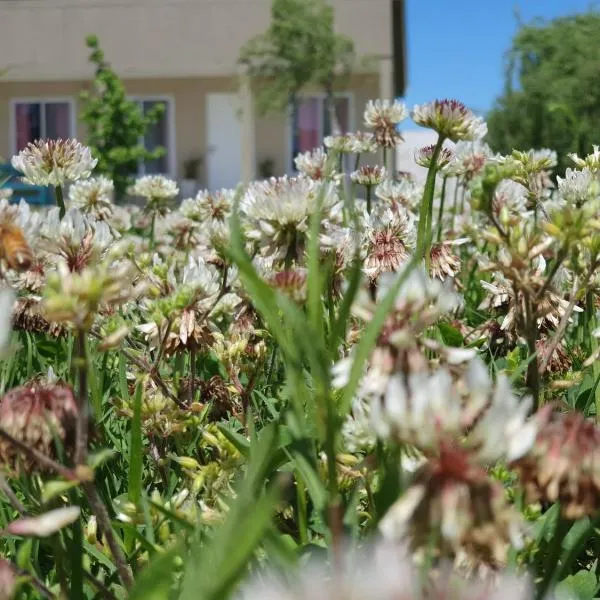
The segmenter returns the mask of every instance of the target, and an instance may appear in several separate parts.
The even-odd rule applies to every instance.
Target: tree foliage
[[[333,95],[336,88],[342,85],[352,71],[356,61],[354,43],[350,38],[335,32],[333,7],[323,0],[273,0],[270,25],[267,31],[250,40],[241,50],[239,60],[253,80],[262,84],[256,86],[257,108],[261,114],[285,111],[303,88],[313,85],[326,92],[330,108],[333,112]]]
[[[124,84],[106,60],[96,36],[89,36],[86,40],[86,44],[90,51],[89,61],[95,66],[95,76],[91,91],[83,91],[80,96],[83,103],[81,119],[87,126],[87,143],[98,160],[97,171],[113,179],[117,198],[124,195],[131,178],[136,173],[139,161],[155,159],[165,154],[165,148],[159,147],[149,152],[140,141],[148,129],[160,119],[165,107],[159,103],[145,114],[139,103],[128,98]]]
[[[548,147],[556,150],[562,159],[559,170],[568,166],[567,152],[588,153],[591,149],[591,144],[600,140],[600,13],[590,12],[585,14],[560,18],[553,21],[529,24],[521,27],[514,39],[508,55],[504,93],[499,97],[488,117],[489,142],[495,151],[508,152],[514,148],[533,147]]]

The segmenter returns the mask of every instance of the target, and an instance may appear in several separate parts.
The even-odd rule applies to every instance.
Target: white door
[[[240,110],[239,96],[235,94],[218,94],[208,94],[206,111],[207,125],[207,162],[208,188],[213,191],[223,188],[234,188],[239,184],[242,178],[242,160]]]

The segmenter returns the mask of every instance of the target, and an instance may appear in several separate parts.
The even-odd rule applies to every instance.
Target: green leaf
[[[593,600],[597,587],[597,578],[594,572],[582,570],[574,574],[569,576],[555,587],[555,594],[556,600]]]
[[[319,232],[321,225],[322,204],[327,184],[323,183],[320,188],[317,201],[317,209],[310,220],[308,255],[307,293],[308,298],[308,312],[311,325],[315,332],[323,331],[323,325],[322,284],[324,279],[320,263]]]
[[[217,427],[221,432],[234,447],[245,457],[249,456],[250,444],[247,438],[237,432],[233,431],[227,424],[223,423],[218,423]]]
[[[46,503],[55,498],[62,495],[67,491],[70,490],[79,485],[79,482],[75,481],[67,481],[53,480],[45,483],[42,490],[42,503]]]
[[[454,327],[447,323],[441,322],[438,326],[443,341],[447,346],[454,347],[459,347],[463,346],[464,339],[460,332]]]
[[[143,456],[142,447],[141,415],[143,387],[140,381],[137,386],[134,398],[133,415],[131,426],[130,459],[128,485],[128,500],[138,507],[142,488]]]
[[[306,458],[301,453],[295,452],[292,459],[297,470],[300,474],[312,500],[316,510],[320,511],[325,508],[327,500],[327,491],[324,485],[315,469]]]
[[[193,566],[188,566],[180,600],[195,600],[199,598],[206,600],[219,600],[228,597],[228,593],[249,561],[258,545],[271,525],[273,509],[280,492],[274,487],[269,492],[243,509],[240,507],[246,502],[241,502],[233,509],[233,513],[209,547],[210,551],[206,550],[198,554]]]
[[[106,448],[90,454],[87,461],[89,466],[94,470],[103,465],[107,462],[113,459],[117,454],[116,450]]]

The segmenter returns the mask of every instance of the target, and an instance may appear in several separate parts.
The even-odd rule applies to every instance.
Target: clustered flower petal
[[[67,183],[88,178],[98,161],[92,157],[90,149],[74,139],[37,140],[28,144],[19,154],[12,159],[12,166],[23,174],[23,179],[31,185],[48,186],[63,186]]]

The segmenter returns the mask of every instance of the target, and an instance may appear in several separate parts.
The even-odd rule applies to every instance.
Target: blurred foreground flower
[[[520,477],[529,501],[560,502],[562,512],[565,518],[575,520],[586,515],[597,516],[600,503],[600,429],[594,422],[586,420],[581,413],[551,413],[546,409],[537,415],[541,421],[535,443],[531,451],[512,464]]]
[[[346,553],[343,557],[343,564],[340,571],[334,573],[321,562],[310,564],[297,573],[286,573],[285,578],[272,574],[262,577],[257,577],[255,581],[245,585],[236,596],[236,600],[509,600],[527,600],[533,596],[528,579],[502,575],[493,583],[470,582],[453,574],[447,569],[424,580],[412,565],[411,558],[402,547],[386,543],[381,543],[373,547],[368,547],[354,553]]]
[[[17,583],[17,574],[14,568],[10,562],[0,558],[0,600],[11,600],[16,589]]]
[[[57,457],[57,444],[62,445],[62,452],[70,456],[74,440],[74,432],[78,411],[77,404],[71,388],[65,385],[36,383],[12,389],[3,396],[0,402],[0,424],[3,429],[18,440],[50,457]],[[0,458],[3,463],[18,471],[22,469],[27,473],[34,472],[40,466],[27,455],[22,453],[6,440],[1,440],[0,445]]]
[[[35,517],[24,517],[12,522],[8,524],[5,530],[8,534],[27,537],[48,537],[56,533],[79,519],[81,510],[78,506],[56,509]]]
[[[13,290],[9,288],[0,288],[0,357],[2,357],[10,340],[11,328],[11,318],[14,302],[15,304],[15,295]]]
[[[416,551],[426,551],[433,540],[437,540],[436,546],[443,557],[453,557],[464,551],[472,560],[496,567],[504,565],[509,546],[518,548],[521,544],[521,521],[519,513],[507,502],[503,486],[489,478],[486,470],[474,462],[470,453],[453,446],[443,446],[438,457],[430,460],[417,471],[412,485],[391,508],[381,521],[380,528],[384,536],[389,540],[408,541]]]
[[[18,155],[12,158],[12,166],[24,175],[23,179],[31,185],[48,186],[63,186],[67,183],[88,178],[97,163],[97,159],[93,159],[89,148],[84,146],[74,139],[37,140],[28,144]]]

